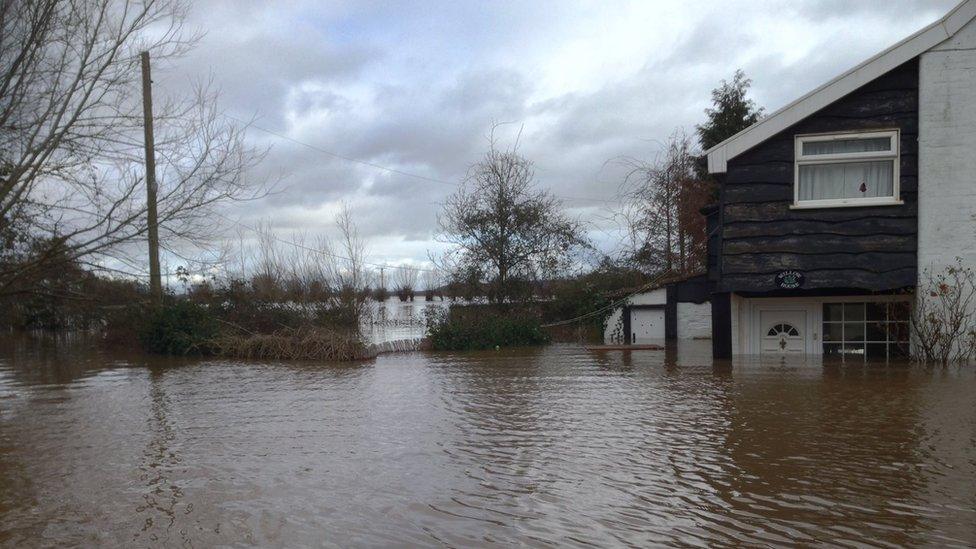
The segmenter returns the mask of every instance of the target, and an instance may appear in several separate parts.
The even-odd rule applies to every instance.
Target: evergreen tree
[[[705,110],[707,118],[706,122],[696,126],[701,149],[705,151],[760,120],[763,114],[763,108],[757,106],[752,99],[747,98],[747,93],[751,84],[751,80],[747,78],[742,70],[738,69],[734,74],[731,82],[723,80],[721,86],[712,90],[712,101],[713,107]]]

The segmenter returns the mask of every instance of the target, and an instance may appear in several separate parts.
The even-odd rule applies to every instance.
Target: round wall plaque
[[[786,289],[795,289],[799,288],[803,285],[804,275],[798,271],[788,270],[776,274],[776,285],[781,288]]]

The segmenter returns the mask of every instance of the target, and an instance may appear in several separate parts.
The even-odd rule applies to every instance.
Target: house
[[[938,21],[821,86],[707,151],[708,167],[720,185],[718,203],[706,209],[709,232],[708,281],[710,292],[713,356],[720,358],[741,354],[817,354],[875,358],[895,357],[907,353],[909,310],[922,270],[943,268],[960,256],[966,265],[976,264],[976,0],[965,0]]]
[[[604,339],[606,343],[629,344],[663,344],[666,340],[687,339],[710,339],[712,334],[710,297],[711,287],[705,273],[687,277],[677,277],[659,281],[653,285],[628,294],[621,299],[621,304],[613,310],[605,326]]]

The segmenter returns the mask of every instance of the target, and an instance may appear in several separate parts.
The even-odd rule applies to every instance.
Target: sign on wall
[[[790,290],[802,287],[804,280],[804,275],[797,271],[791,270],[787,270],[776,275],[776,285],[781,288]]]

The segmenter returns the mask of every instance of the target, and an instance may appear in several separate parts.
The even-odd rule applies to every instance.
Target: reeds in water
[[[338,361],[359,360],[367,357],[366,348],[361,338],[355,334],[348,334],[320,328],[284,329],[271,334],[256,334],[224,335],[213,340],[214,353],[221,356],[248,359],[299,360],[317,360]]]

